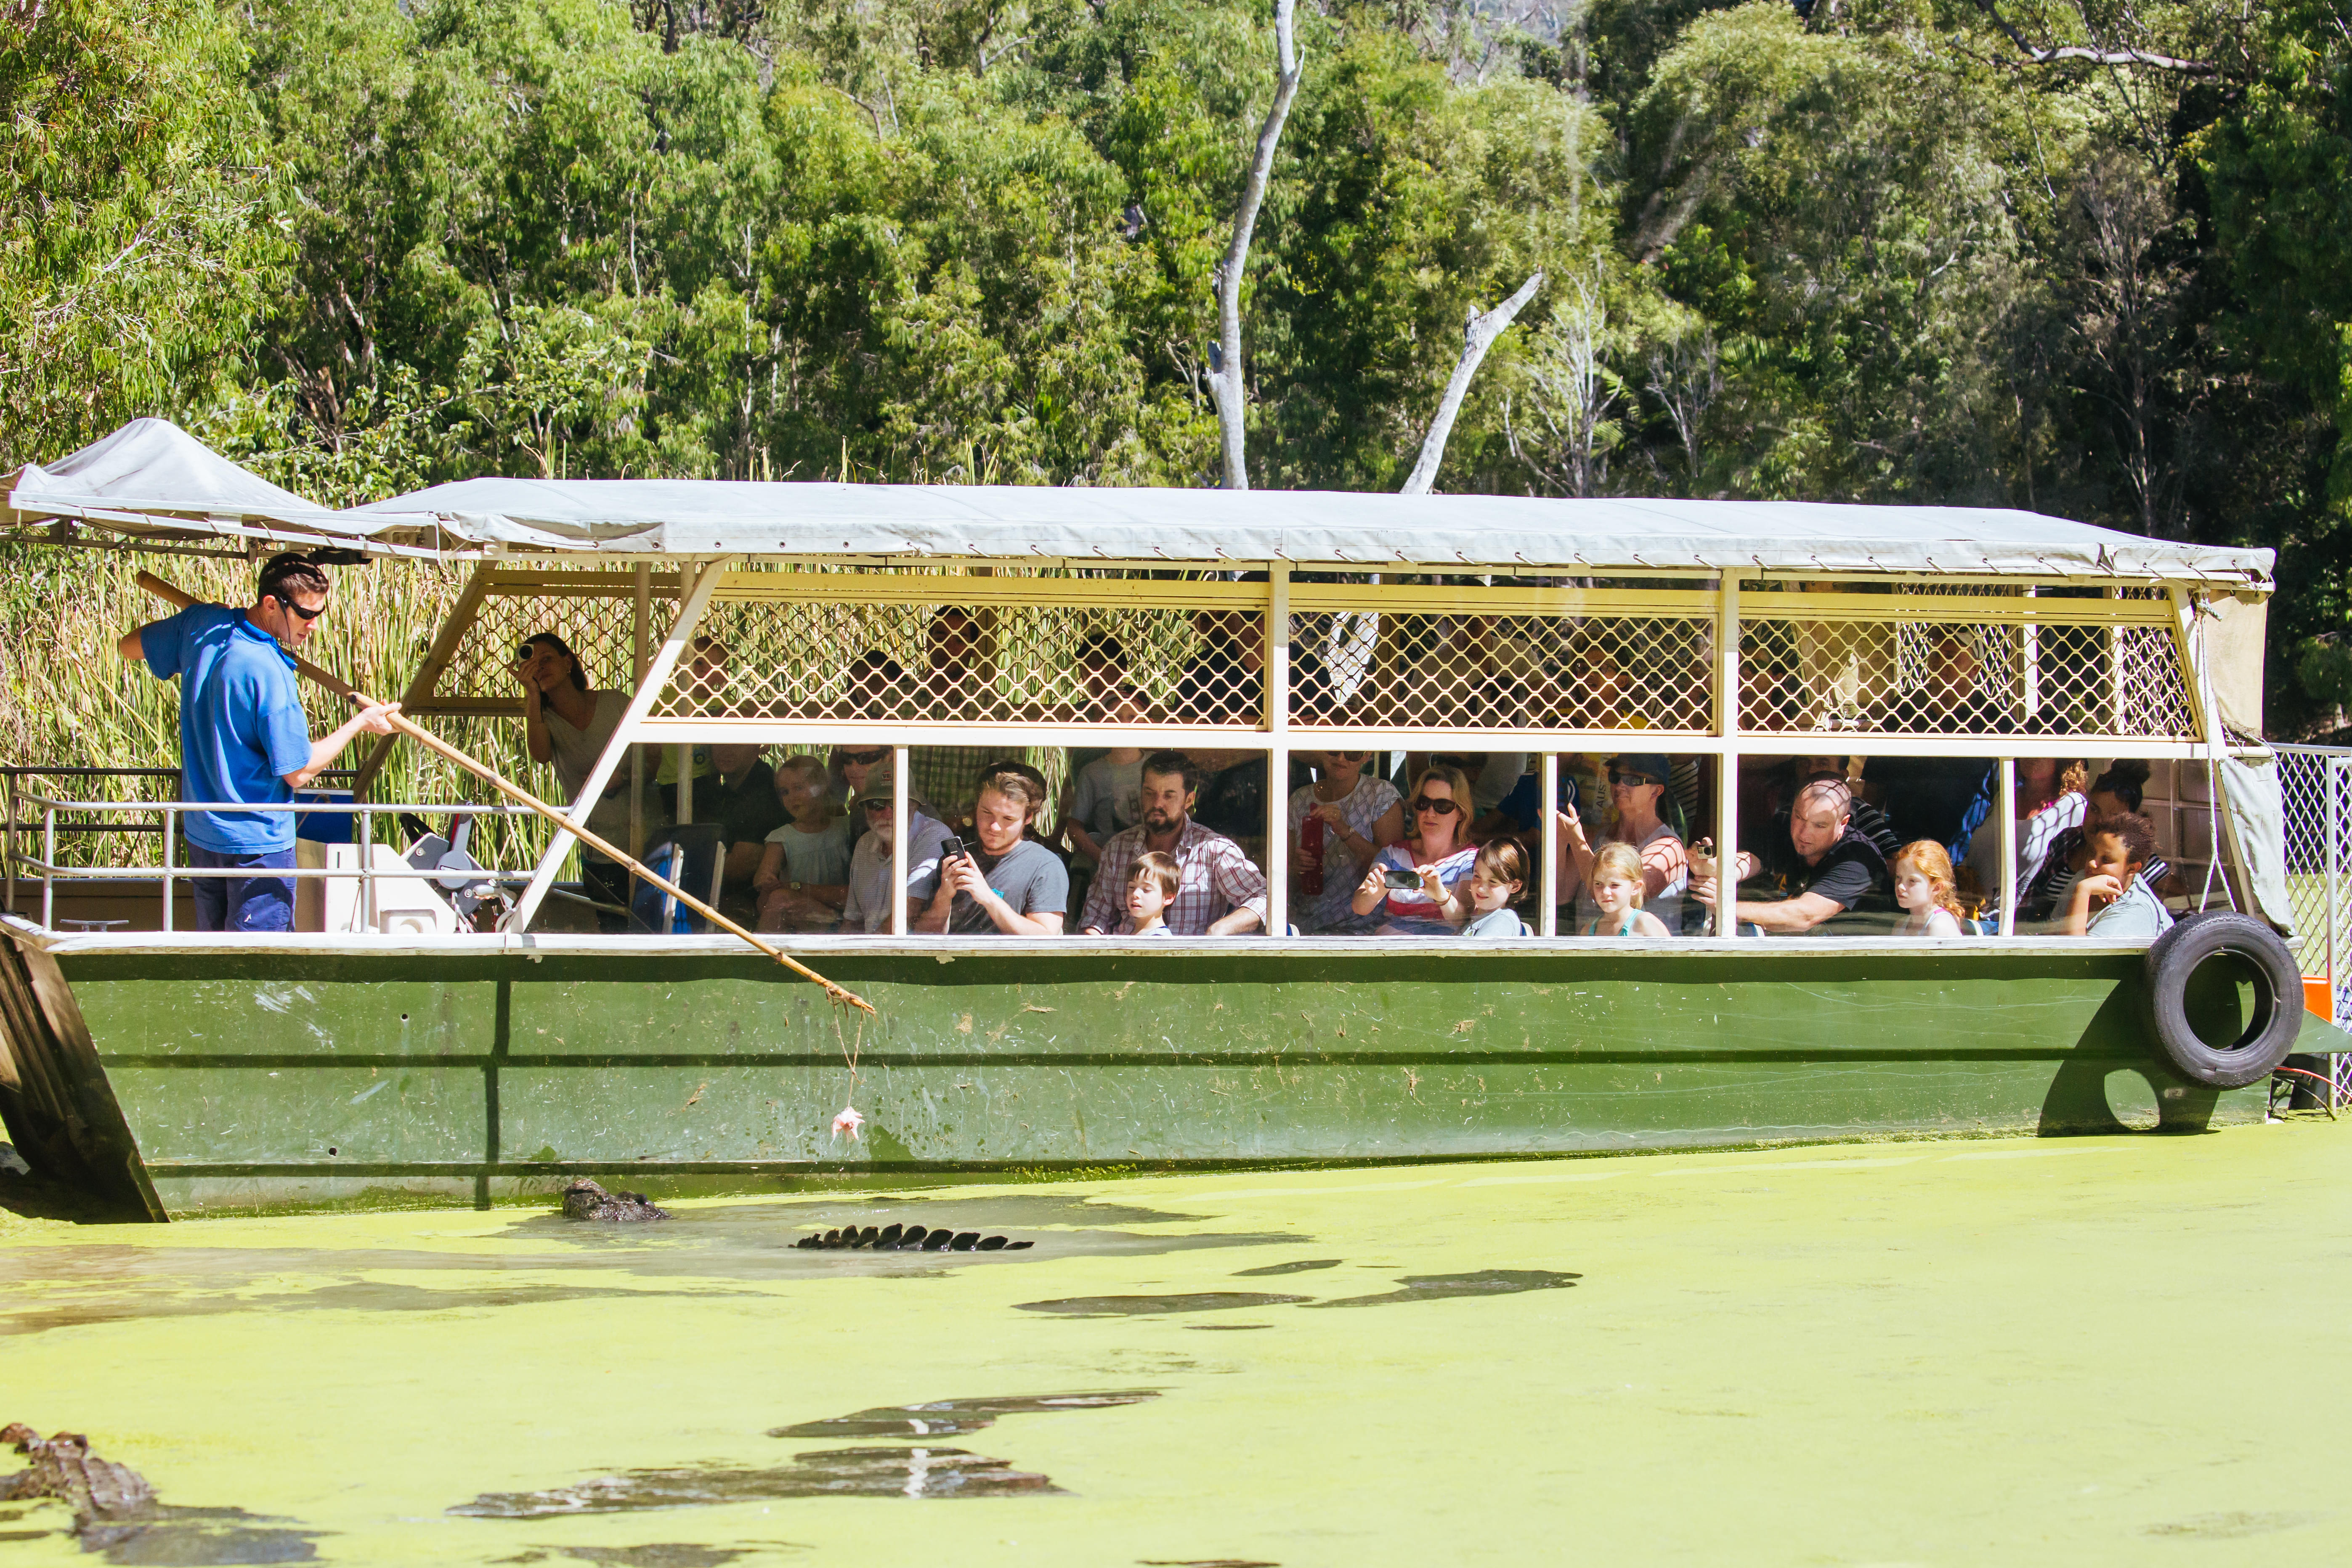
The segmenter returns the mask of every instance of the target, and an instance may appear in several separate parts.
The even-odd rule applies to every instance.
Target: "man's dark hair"
[[[1203,780],[1203,771],[1199,763],[1183,752],[1175,750],[1160,750],[1144,758],[1140,765],[1141,775],[1181,776],[1188,797],[1197,793]]]
[[[261,568],[257,596],[275,599],[282,605],[292,605],[291,595],[298,592],[325,596],[331,590],[331,581],[323,568],[302,555],[291,552],[282,552],[269,558]]]
[[[572,663],[571,679],[575,688],[583,691],[590,689],[583,664],[574,651],[562,637],[551,631],[531,635],[521,646],[525,648],[545,647],[571,659]]]
[[[1114,668],[1124,668],[1126,661],[1125,649],[1118,637],[1107,632],[1096,631],[1086,635],[1079,647],[1076,662],[1081,664],[1097,663]]]

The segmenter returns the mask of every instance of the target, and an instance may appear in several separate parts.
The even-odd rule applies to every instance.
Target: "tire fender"
[[[2283,940],[2264,922],[2242,913],[2214,911],[2184,917],[2151,944],[2144,960],[2143,1004],[2147,1027],[2172,1067],[2191,1082],[2220,1089],[2241,1089],[2268,1077],[2290,1051],[2302,1028],[2302,982],[2299,965]],[[2252,1022],[2237,1040],[2219,1048],[2201,1038],[2187,1016],[2187,989],[2193,973],[2205,963],[2224,954],[2238,959],[2254,977],[2256,994]]]

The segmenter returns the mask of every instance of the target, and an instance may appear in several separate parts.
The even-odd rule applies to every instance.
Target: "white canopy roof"
[[[1283,560],[1305,566],[1570,573],[1716,570],[2061,576],[2220,582],[2267,590],[2273,552],[2159,541],[2011,509],[1617,498],[1580,500],[1334,492],[632,480],[469,479],[339,512],[317,507],[233,465],[166,422],[143,419],[52,467],[27,466],[12,478],[9,522],[74,520],[129,533],[315,540],[396,553],[710,557],[728,555],[1158,561],[1191,564]]]

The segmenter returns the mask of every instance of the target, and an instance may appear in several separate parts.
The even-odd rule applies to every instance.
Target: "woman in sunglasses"
[[[1610,760],[1608,776],[1614,826],[1608,839],[1630,845],[1641,858],[1644,895],[1641,908],[1662,921],[1671,933],[1681,934],[1681,899],[1689,887],[1689,859],[1682,838],[1663,818],[1663,803],[1670,775],[1670,763],[1663,753],[1627,753]],[[1575,897],[1579,931],[1601,912],[1589,891],[1598,849],[1591,840],[1577,813],[1560,812],[1555,876],[1560,900]]]
[[[1403,800],[1392,784],[1365,769],[1372,754],[1370,751],[1328,751],[1310,755],[1317,767],[1317,779],[1293,792],[1288,804],[1292,844],[1293,915],[1302,933],[1360,934],[1369,932],[1375,923],[1371,916],[1357,914],[1352,905],[1357,882],[1379,850],[1402,838],[1405,826]]]
[[[1378,935],[1454,935],[1456,928],[1444,918],[1444,905],[1454,886],[1470,875],[1478,849],[1468,839],[1471,785],[1460,768],[1434,763],[1415,779],[1406,821],[1411,837],[1381,849],[1353,896],[1352,911],[1360,916],[1381,915]]]

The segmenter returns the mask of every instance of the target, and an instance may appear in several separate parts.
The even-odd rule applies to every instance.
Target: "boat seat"
[[[649,846],[642,860],[648,868],[716,907],[727,846],[720,823],[697,823],[674,826]],[[675,897],[649,883],[639,883],[632,900],[632,931],[643,934],[704,934],[710,930],[706,918],[679,906]]]

